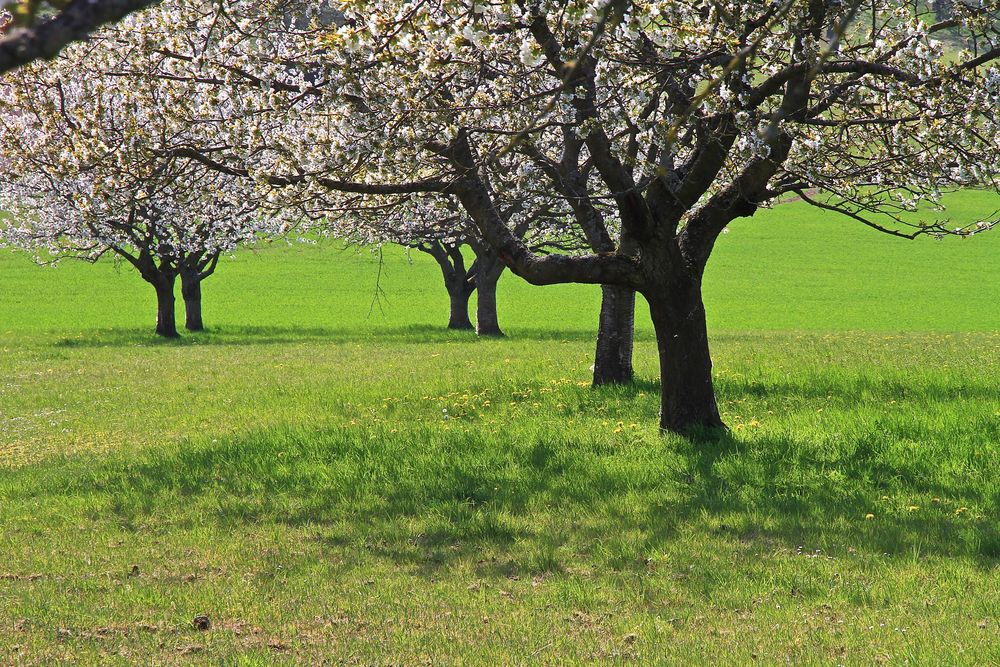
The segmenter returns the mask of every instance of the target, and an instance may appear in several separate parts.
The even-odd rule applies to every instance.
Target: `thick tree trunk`
[[[630,383],[633,377],[632,356],[633,351],[635,292],[628,288],[609,285],[602,285],[602,300],[596,348],[593,378],[593,386]]]
[[[479,336],[505,336],[499,325],[496,298],[497,284],[504,267],[498,261],[491,265],[487,263],[478,271],[475,278],[477,295],[477,312],[476,331]]]
[[[473,325],[469,316],[469,301],[474,288],[465,281],[460,279],[452,283],[447,285],[450,301],[450,314],[448,328],[456,330],[473,330]]]
[[[702,300],[699,281],[686,278],[661,291],[646,294],[656,334],[661,374],[661,402],[660,429],[686,435],[702,429],[721,428],[725,426],[720,416],[714,392],[705,311]]]
[[[157,310],[156,333],[161,336],[169,338],[175,338],[179,336],[176,326],[175,315],[174,277],[161,277],[154,285],[157,296]]]
[[[202,300],[201,285],[202,279],[199,275],[195,275],[185,271],[181,273],[181,291],[185,307],[185,328],[190,331],[203,331],[204,327],[202,315]]]

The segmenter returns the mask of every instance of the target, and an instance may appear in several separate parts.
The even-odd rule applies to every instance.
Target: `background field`
[[[706,294],[711,328],[734,330],[992,331],[1000,330],[999,235],[984,234],[967,239],[920,239],[912,241],[889,237],[840,216],[818,215],[817,211],[797,201],[734,223],[720,240],[708,268]],[[438,328],[448,312],[436,264],[420,252],[386,248],[381,269],[373,253],[328,242],[318,246],[272,243],[223,261],[218,274],[206,282],[206,317],[215,330],[263,333],[288,328],[362,333],[423,326]],[[56,269],[41,270],[24,259],[0,254],[4,290],[0,291],[0,331],[92,332],[96,329],[145,330],[155,309],[153,291],[127,266],[117,268],[110,262],[98,267],[66,261]],[[534,287],[506,274],[500,295],[501,324],[512,331],[591,331],[595,328],[600,290],[585,285]],[[982,193],[967,193],[947,199],[948,213],[964,221],[993,215],[1000,206],[1000,198]],[[651,332],[644,305],[639,308],[639,332]],[[372,308],[378,284],[384,289],[381,301]],[[921,216],[933,219],[943,214],[928,213]]]
[[[388,248],[382,258],[336,247],[272,244],[227,260],[205,286],[206,333],[167,343],[152,337],[153,291],[125,267],[66,263],[55,269],[37,267],[21,255],[0,254],[0,634],[1,661],[301,663],[602,662],[988,663],[1000,661],[1000,482],[1000,233],[968,239],[901,241],[789,203],[731,227],[711,261],[706,288],[721,409],[733,432],[716,442],[696,444],[658,435],[654,351],[648,319],[640,316],[636,386],[596,391],[587,388],[599,292],[584,286],[531,287],[508,275],[501,281],[500,316],[509,338],[493,342],[442,330],[447,303],[433,262]],[[971,192],[949,202],[954,215],[988,215],[996,202]],[[190,626],[197,613],[213,619],[207,633]],[[373,307],[376,281],[385,292]]]

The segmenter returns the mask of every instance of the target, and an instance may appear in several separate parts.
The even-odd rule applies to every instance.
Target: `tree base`
[[[672,434],[679,435],[693,441],[710,441],[719,439],[730,432],[727,426],[720,418],[714,418],[703,421],[695,421],[684,423],[667,424],[660,420],[660,434]]]
[[[592,383],[592,387],[611,386],[622,386],[632,384],[633,381],[632,368],[626,369],[617,369],[613,370],[607,369],[595,369]]]

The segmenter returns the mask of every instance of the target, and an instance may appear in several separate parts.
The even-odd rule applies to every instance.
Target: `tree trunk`
[[[176,326],[175,315],[174,277],[161,276],[154,285],[157,296],[157,312],[156,333],[161,336],[169,338],[175,338],[179,336]]]
[[[633,377],[632,356],[633,351],[635,292],[628,288],[602,284],[602,297],[593,376],[593,387],[608,384],[626,384],[631,382]]]
[[[479,336],[505,336],[499,325],[496,298],[497,283],[505,267],[498,261],[493,263],[483,263],[475,278],[477,295],[477,314],[476,331]]]
[[[432,256],[439,265],[450,300],[450,312],[448,328],[455,330],[472,330],[473,326],[469,316],[469,300],[476,286],[469,279],[474,275],[476,264],[467,272],[465,266],[465,261],[462,251],[463,242],[446,242],[433,240],[410,246]]]
[[[700,281],[686,277],[663,290],[646,294],[656,334],[661,374],[661,402],[660,429],[686,435],[702,429],[724,428],[715,397],[712,379],[712,365],[709,349],[705,311],[701,296]]]
[[[202,301],[201,284],[202,280],[200,276],[186,271],[181,271],[181,291],[185,306],[185,328],[190,331],[204,331],[204,326],[202,316]]]
[[[936,20],[941,21],[952,18],[953,12],[952,0],[934,0],[932,2]]]
[[[469,301],[474,288],[460,277],[455,283],[447,285],[450,301],[450,314],[448,328],[456,330],[472,330],[473,326],[469,314]]]

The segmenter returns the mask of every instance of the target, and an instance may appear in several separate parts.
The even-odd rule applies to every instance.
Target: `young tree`
[[[174,311],[175,278],[180,274],[189,330],[202,329],[201,281],[213,272],[221,255],[269,230],[276,219],[262,211],[249,182],[206,168],[198,162],[164,153],[164,142],[182,135],[186,129],[160,104],[155,83],[97,74],[114,70],[114,64],[102,59],[114,55],[114,50],[73,47],[49,66],[30,65],[11,74],[0,85],[0,124],[6,136],[16,136],[18,140],[1,144],[0,207],[11,213],[0,232],[12,244],[35,249],[46,262],[71,257],[94,261],[110,252],[132,265],[157,292],[157,334],[169,337],[177,336]],[[86,80],[78,74],[87,70]]]
[[[947,30],[951,40],[997,45],[997,0],[954,4],[952,19],[934,23],[932,15],[918,16],[904,3],[881,0],[861,0],[781,0],[763,3],[566,0],[419,3],[344,1],[338,27],[315,23],[292,34],[267,17],[297,3],[272,1],[273,5],[235,2],[228,10],[234,29],[214,38],[208,6],[187,7],[183,26],[201,25],[195,44],[179,44],[163,68],[164,77],[223,83],[241,106],[220,151],[205,151],[212,142],[177,144],[177,152],[224,171],[236,164],[262,184],[305,198],[341,196],[338,211],[391,211],[397,220],[441,210],[443,201],[456,200],[506,266],[532,283],[590,282],[640,292],[649,304],[661,367],[661,428],[679,432],[723,425],[716,404],[701,284],[716,239],[726,226],[787,194],[897,237],[967,235],[992,227],[992,220],[948,222],[931,217],[943,191],[993,183],[992,160],[1000,148],[996,114],[1000,76],[993,64],[1000,48],[946,54],[936,37]],[[587,255],[534,253],[511,230],[541,207],[586,231],[588,207],[607,214],[614,248]]]

